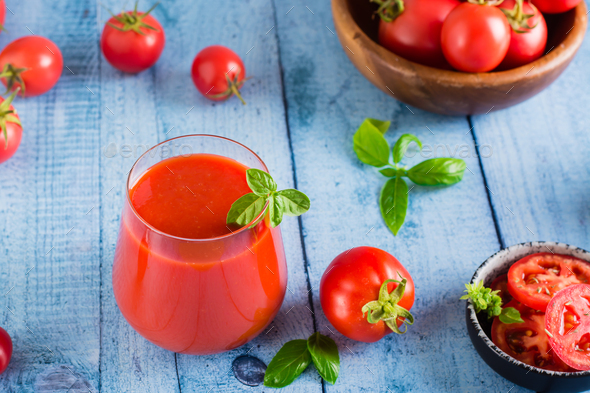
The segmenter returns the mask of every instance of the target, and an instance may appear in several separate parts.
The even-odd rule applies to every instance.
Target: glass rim
[[[172,235],[156,228],[145,220],[137,211],[133,205],[130,194],[130,180],[133,172],[140,160],[150,152],[164,144],[175,140],[193,137],[202,137],[216,139],[226,141],[234,144],[244,149],[254,156],[260,163],[265,171],[268,173],[268,168],[262,159],[252,150],[246,146],[232,139],[220,136],[208,134],[189,134],[168,139],[157,144],[148,149],[135,161],[128,174],[126,184],[126,199],[135,217],[139,219],[142,224],[152,231],[162,236],[179,241],[194,242],[208,242],[212,241],[225,240],[230,238],[249,229],[251,225],[265,215],[269,204],[267,200],[261,213],[252,220],[252,221],[235,231],[231,231],[226,235],[202,239],[186,238]],[[141,174],[146,173],[153,165]],[[196,153],[191,153],[191,155]],[[171,158],[176,156],[171,156]]]

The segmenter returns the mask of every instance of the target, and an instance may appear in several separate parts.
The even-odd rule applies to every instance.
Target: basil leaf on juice
[[[466,166],[465,162],[461,159],[449,158],[434,158],[422,162],[408,170],[408,177],[415,183],[421,185],[452,185],[462,180]]]
[[[228,213],[226,220],[228,224],[234,223],[243,226],[253,221],[263,210],[267,199],[252,193],[248,193],[237,200],[233,203]]]
[[[284,204],[282,197],[276,193],[273,193],[269,198],[269,215],[271,226],[273,228],[277,226],[281,223],[283,218]]]
[[[421,150],[422,144],[420,140],[415,136],[411,134],[403,134],[396,143],[393,148],[393,159],[396,164],[400,162],[405,154],[410,143],[414,142],[418,145]]]
[[[282,198],[284,203],[283,214],[290,216],[298,216],[308,211],[310,207],[310,201],[308,197],[303,193],[297,190],[293,189],[288,189],[277,192]]]
[[[268,173],[258,169],[248,169],[246,173],[247,175],[247,182],[252,192],[259,196],[266,197],[272,192],[277,190],[277,184],[273,179]]]
[[[397,177],[386,182],[381,191],[380,198],[380,208],[382,216],[386,224],[393,234],[396,235],[403,224],[405,220],[408,204],[408,195],[409,191],[406,182],[401,177]]]
[[[524,323],[524,321],[521,317],[520,312],[516,309],[512,307],[508,307],[503,309],[502,310],[502,311],[498,317],[500,321],[506,324],[519,323]]]
[[[364,120],[374,126],[381,134],[385,134],[389,128],[391,123],[390,121],[384,121],[376,119],[370,118],[368,118]]]
[[[367,119],[361,125],[353,137],[353,148],[359,159],[366,164],[378,167],[388,166],[390,153],[388,144],[380,131]]]
[[[332,384],[335,384],[340,370],[340,365],[339,354],[337,346],[333,339],[316,332],[309,337],[307,341],[307,346],[314,364],[319,373],[322,378]]]
[[[264,386],[276,388],[281,388],[290,384],[307,368],[311,361],[311,356],[308,347],[307,340],[297,339],[286,343],[273,358],[267,367],[264,378]]]

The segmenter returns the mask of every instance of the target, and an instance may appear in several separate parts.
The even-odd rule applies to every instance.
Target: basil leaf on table
[[[418,145],[421,150],[422,144],[420,140],[415,136],[411,134],[403,134],[396,143],[393,148],[393,159],[396,164],[400,162],[405,154],[410,143],[414,142]]]
[[[353,137],[353,148],[359,159],[366,164],[378,167],[382,167],[388,165],[390,155],[389,146],[386,140],[378,129],[367,118],[361,125]]]
[[[307,368],[311,361],[311,356],[308,347],[307,340],[299,339],[288,342],[282,347],[269,364],[266,370],[264,378],[264,386],[276,388],[281,388],[290,384]]]
[[[277,226],[282,222],[283,216],[284,205],[283,198],[276,193],[274,193],[268,198],[269,202],[269,215],[271,226],[273,228]]]
[[[322,378],[332,384],[335,384],[340,370],[340,365],[339,354],[337,346],[333,339],[316,332],[309,337],[307,341],[307,346],[314,364]]]
[[[434,158],[422,162],[408,170],[408,177],[415,183],[419,185],[452,185],[462,180],[466,166],[465,162],[461,159],[451,158]]]
[[[308,197],[303,193],[297,190],[293,189],[288,189],[277,192],[277,194],[281,196],[284,203],[283,213],[288,216],[298,216],[308,211],[310,207],[310,201]]]
[[[498,317],[500,321],[506,324],[519,323],[524,323],[524,321],[521,317],[520,312],[516,309],[512,307],[508,307],[503,309]]]
[[[253,193],[248,193],[237,200],[233,203],[227,215],[226,222],[229,224],[235,223],[242,226],[248,224],[254,220],[263,210],[266,202],[266,198],[257,195]]]
[[[389,128],[391,123],[390,121],[384,121],[376,119],[370,118],[368,118],[364,120],[374,126],[381,134],[385,134]]]
[[[382,216],[386,224],[393,234],[396,235],[403,224],[405,220],[408,204],[408,195],[409,191],[406,182],[401,177],[397,177],[386,182],[381,191],[380,198],[380,208]]]
[[[247,182],[249,186],[253,193],[259,196],[266,197],[270,193],[277,190],[277,184],[273,179],[268,173],[258,169],[251,168],[247,170]]]

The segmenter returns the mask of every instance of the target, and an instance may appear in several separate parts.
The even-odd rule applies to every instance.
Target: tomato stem
[[[379,7],[375,13],[378,14],[381,19],[386,22],[391,22],[403,13],[405,7],[403,0],[369,0],[379,5]]]
[[[526,33],[528,32],[537,26],[538,22],[534,25],[530,26],[529,22],[531,18],[535,17],[539,11],[533,4],[529,2],[529,4],[533,10],[533,14],[528,14],[524,13],[523,4],[523,0],[516,0],[513,9],[508,9],[500,8],[506,16],[511,27],[516,33]]]
[[[22,127],[22,125],[20,121],[16,115],[16,110],[10,108],[12,102],[21,89],[18,86],[15,91],[0,104],[0,128],[2,131],[4,138],[4,150],[6,150],[8,146],[8,137],[6,123],[8,121],[16,124]]]
[[[123,25],[122,27],[117,26],[111,23],[106,23],[111,27],[117,30],[125,32],[129,31],[133,31],[141,35],[145,35],[145,33],[140,29],[143,28],[155,31],[159,31],[158,29],[150,25],[143,22],[143,19],[149,15],[159,4],[157,1],[149,10],[142,14],[138,16],[138,1],[136,1],[133,12],[128,12],[123,10],[119,15],[113,14],[107,7],[107,10],[113,18]]]
[[[221,93],[210,96],[213,98],[222,98],[227,99],[233,95],[236,95],[245,106],[246,104],[239,91],[245,81],[251,78],[246,78],[240,81],[238,79],[240,73],[237,73],[232,81],[226,73],[226,79],[228,87],[226,90]]]
[[[18,85],[22,91],[22,96],[25,97],[25,84],[22,78],[21,74],[29,69],[25,68],[16,68],[11,63],[7,63],[0,74],[0,78],[6,78],[6,91],[2,95],[6,94],[13,90]]]

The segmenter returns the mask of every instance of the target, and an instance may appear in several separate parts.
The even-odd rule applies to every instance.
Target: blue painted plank
[[[0,274],[2,278],[1,323],[11,334],[14,344],[14,354],[8,370],[0,376],[0,392],[98,391],[99,385],[99,344],[100,340],[99,317],[99,220],[98,207],[98,112],[92,96],[86,88],[98,90],[95,2],[85,1],[74,2],[58,1],[28,3],[10,2],[11,12],[7,12],[6,27],[11,34],[0,34],[1,47],[18,37],[34,33],[51,38],[61,49],[65,63],[72,71],[65,69],[57,86],[47,94],[37,98],[17,99],[14,104],[20,114],[24,127],[23,141],[17,154],[0,169],[0,230],[3,235],[0,241]]]
[[[496,374],[479,358],[467,336],[464,319],[464,303],[458,300],[477,266],[499,248],[491,212],[468,124],[465,118],[442,117],[410,108],[388,97],[363,78],[347,59],[333,31],[329,1],[307,6],[302,3],[277,2],[278,29],[291,133],[299,187],[310,195],[313,209],[302,218],[305,244],[319,330],[335,339],[339,346],[342,366],[340,378],[334,386],[328,385],[326,390],[332,392],[372,391],[431,392],[449,391],[472,392],[508,391],[513,385]],[[415,324],[405,336],[389,336],[375,344],[364,344],[347,339],[339,334],[331,335],[329,323],[321,311],[318,296],[319,281],[324,270],[335,256],[347,249],[362,245],[375,246],[391,252],[408,268],[416,284]],[[391,143],[404,132],[414,133],[437,151],[437,156],[464,155],[469,168],[462,183],[446,188],[413,187],[410,192],[408,217],[397,238],[392,236],[381,219],[377,202],[380,188],[386,181],[377,172],[359,162],[352,149],[352,135],[365,116],[392,120],[392,128],[386,136]],[[407,164],[414,164],[424,158],[406,158]]]

